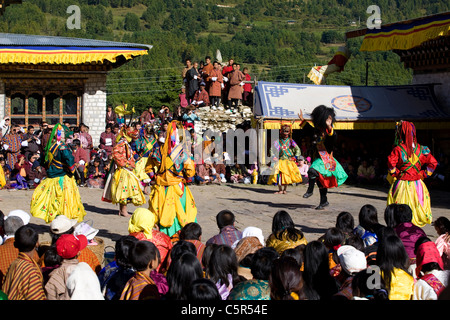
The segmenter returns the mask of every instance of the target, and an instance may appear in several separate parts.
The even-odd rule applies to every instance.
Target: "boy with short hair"
[[[6,274],[3,284],[2,290],[7,295],[9,300],[45,300],[46,298],[43,285],[43,276],[40,268],[33,258],[38,244],[38,234],[33,228],[25,224],[16,231],[14,239],[14,245],[20,251],[17,259],[13,261]]]
[[[130,255],[130,260],[137,273],[127,282],[120,298],[120,300],[160,300],[160,295],[157,286],[149,274],[158,267],[160,261],[158,248],[151,242],[149,241],[140,241],[132,248]]]

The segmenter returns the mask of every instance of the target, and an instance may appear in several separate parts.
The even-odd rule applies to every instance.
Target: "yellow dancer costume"
[[[302,178],[299,169],[296,163],[296,159],[301,155],[300,149],[294,140],[290,137],[291,131],[291,127],[285,124],[281,126],[280,135],[280,140],[275,141],[270,151],[271,157],[275,163],[273,174],[269,177],[268,184],[277,184],[279,188],[279,193],[285,193],[287,185],[295,183],[302,183]],[[282,190],[282,186],[284,187],[284,191]]]
[[[134,152],[129,143],[138,133],[134,128],[128,128],[125,124],[119,133],[116,141],[117,143],[112,152],[113,164],[106,183],[102,199],[104,201],[122,205],[120,214],[127,216],[126,209],[126,204],[131,203],[137,206],[139,206],[146,203],[145,197],[142,191],[139,179],[134,172],[135,167]]]
[[[183,147],[186,142],[183,129],[181,125],[178,121],[172,121],[168,127],[165,141],[162,145],[158,143],[150,154],[146,168],[146,171],[155,182],[150,195],[149,210],[155,214],[158,218],[158,223],[161,231],[171,237],[188,223],[196,221],[197,209],[192,193],[186,184],[185,178],[193,177],[195,173],[195,165],[193,160]],[[179,137],[179,131],[183,133],[182,137]]]
[[[3,168],[0,164],[0,189],[4,188],[6,184],[6,180]]]
[[[48,143],[45,149],[45,161],[48,165],[47,172],[47,176],[38,186],[33,193],[30,212],[32,216],[43,219],[49,224],[57,215],[64,215],[70,219],[76,219],[80,222],[83,220],[86,213],[82,203],[77,184],[73,175],[76,170],[74,162],[74,158],[70,150],[64,142],[64,129],[61,124],[57,124],[53,130]]]
[[[146,184],[150,182],[150,178],[146,172],[145,173],[145,169],[148,159],[148,157],[154,146],[156,142],[156,137],[153,130],[152,126],[146,126],[144,130],[144,134],[142,137],[135,141],[135,152],[139,155],[139,159],[137,160],[136,165],[134,172],[140,181]]]

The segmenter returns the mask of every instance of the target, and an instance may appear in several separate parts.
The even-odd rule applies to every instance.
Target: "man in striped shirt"
[[[217,225],[220,231],[218,234],[210,238],[206,243],[206,245],[212,243],[219,244],[223,244],[227,245],[231,247],[235,241],[242,239],[242,232],[234,226],[235,220],[235,216],[231,211],[227,210],[223,210],[218,213],[216,217]]]
[[[43,284],[43,278],[41,270],[34,259],[33,259],[35,251],[38,245],[38,233],[31,227],[26,225],[19,228],[16,232],[14,245],[20,251],[17,259],[13,261],[4,279],[2,289],[4,293],[8,295],[8,300],[46,300]]]

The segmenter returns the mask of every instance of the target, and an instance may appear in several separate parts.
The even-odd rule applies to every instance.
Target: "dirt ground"
[[[274,194],[278,187],[263,185],[224,184],[218,185],[190,186],[191,190],[194,196],[198,209],[197,221],[202,227],[202,238],[203,242],[219,232],[214,217],[220,210],[228,209],[236,214],[236,226],[241,230],[249,226],[261,228],[266,239],[270,234],[272,219],[277,211],[283,209],[290,213],[295,223],[304,233],[308,241],[316,240],[329,228],[334,226],[337,215],[342,211],[348,211],[355,217],[355,226],[358,221],[358,214],[361,207],[366,204],[372,204],[378,211],[378,218],[380,223],[384,224],[384,210],[386,206],[387,188],[381,187],[375,189],[343,185],[341,187],[329,190],[328,198],[330,205],[326,210],[318,211],[314,209],[318,204],[319,200],[318,189],[308,200],[302,197],[306,189],[306,185],[291,186],[287,188],[288,194]],[[123,235],[127,235],[128,218],[118,216],[118,206],[101,201],[102,190],[98,189],[80,188],[81,197],[87,212],[84,221],[91,221],[94,227],[99,229],[98,237],[103,238],[106,251],[112,251],[116,240]],[[31,198],[33,190],[20,191],[0,190],[1,209],[5,214],[14,209],[21,209],[29,212]],[[431,190],[433,221],[442,215],[450,219],[450,192]],[[36,227],[40,235],[40,241],[48,241],[49,226],[41,219],[32,217],[30,223]],[[432,225],[426,225],[423,229],[432,240],[436,239],[437,235]],[[137,208],[129,204],[128,209],[130,214]],[[148,207],[148,202],[142,206]]]

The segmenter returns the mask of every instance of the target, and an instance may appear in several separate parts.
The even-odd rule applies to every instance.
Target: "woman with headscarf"
[[[152,187],[149,202],[149,210],[154,213],[157,217],[160,230],[171,237],[184,227],[187,223],[196,222],[197,208],[192,194],[186,183],[186,179],[191,178],[195,175],[195,164],[189,152],[189,147],[185,144],[187,143],[184,133],[181,123],[177,121],[173,121],[168,125],[166,137],[163,142],[154,148],[149,156],[146,168],[146,172],[155,183]]]
[[[429,148],[421,145],[417,143],[415,127],[413,123],[405,121],[401,121],[396,124],[396,131],[395,146],[388,158],[388,162],[389,176],[393,177],[387,200],[387,206],[393,203],[406,204],[413,210],[413,216],[412,223],[418,227],[422,227],[432,222],[432,216],[429,192],[423,180],[432,175],[437,165],[437,161],[431,153]]]
[[[139,136],[139,132],[134,128],[123,125],[116,139],[117,144],[113,147],[112,156],[113,162],[106,182],[102,200],[108,202],[120,205],[119,214],[121,216],[129,217],[130,215],[127,209],[127,203],[133,203],[136,207],[140,206],[146,202],[146,200],[142,190],[139,178],[135,175],[134,170],[136,165],[134,156],[135,154],[130,145],[131,141]]]
[[[30,213],[35,217],[43,219],[49,224],[57,215],[64,215],[70,219],[77,219],[80,223],[86,214],[74,176],[76,169],[73,156],[70,148],[66,145],[64,140],[66,127],[60,124],[56,124],[53,129],[45,149],[45,161],[47,164],[47,178],[43,180],[34,191],[31,202],[31,208]]]
[[[444,264],[435,243],[426,237],[424,237],[419,239],[416,243],[415,253],[417,258],[416,268],[415,272],[417,277],[417,280],[414,285],[413,300],[438,300],[439,296],[443,290],[447,287],[450,274],[450,270],[444,270]]]
[[[166,263],[166,259],[169,253],[173,246],[170,237],[164,233],[155,229],[156,222],[157,222],[155,214],[149,210],[145,208],[137,208],[134,212],[129,221],[128,228],[129,235],[136,237],[139,240],[144,240],[152,242],[156,246],[159,251],[160,255],[160,264],[157,269],[158,271]]]

